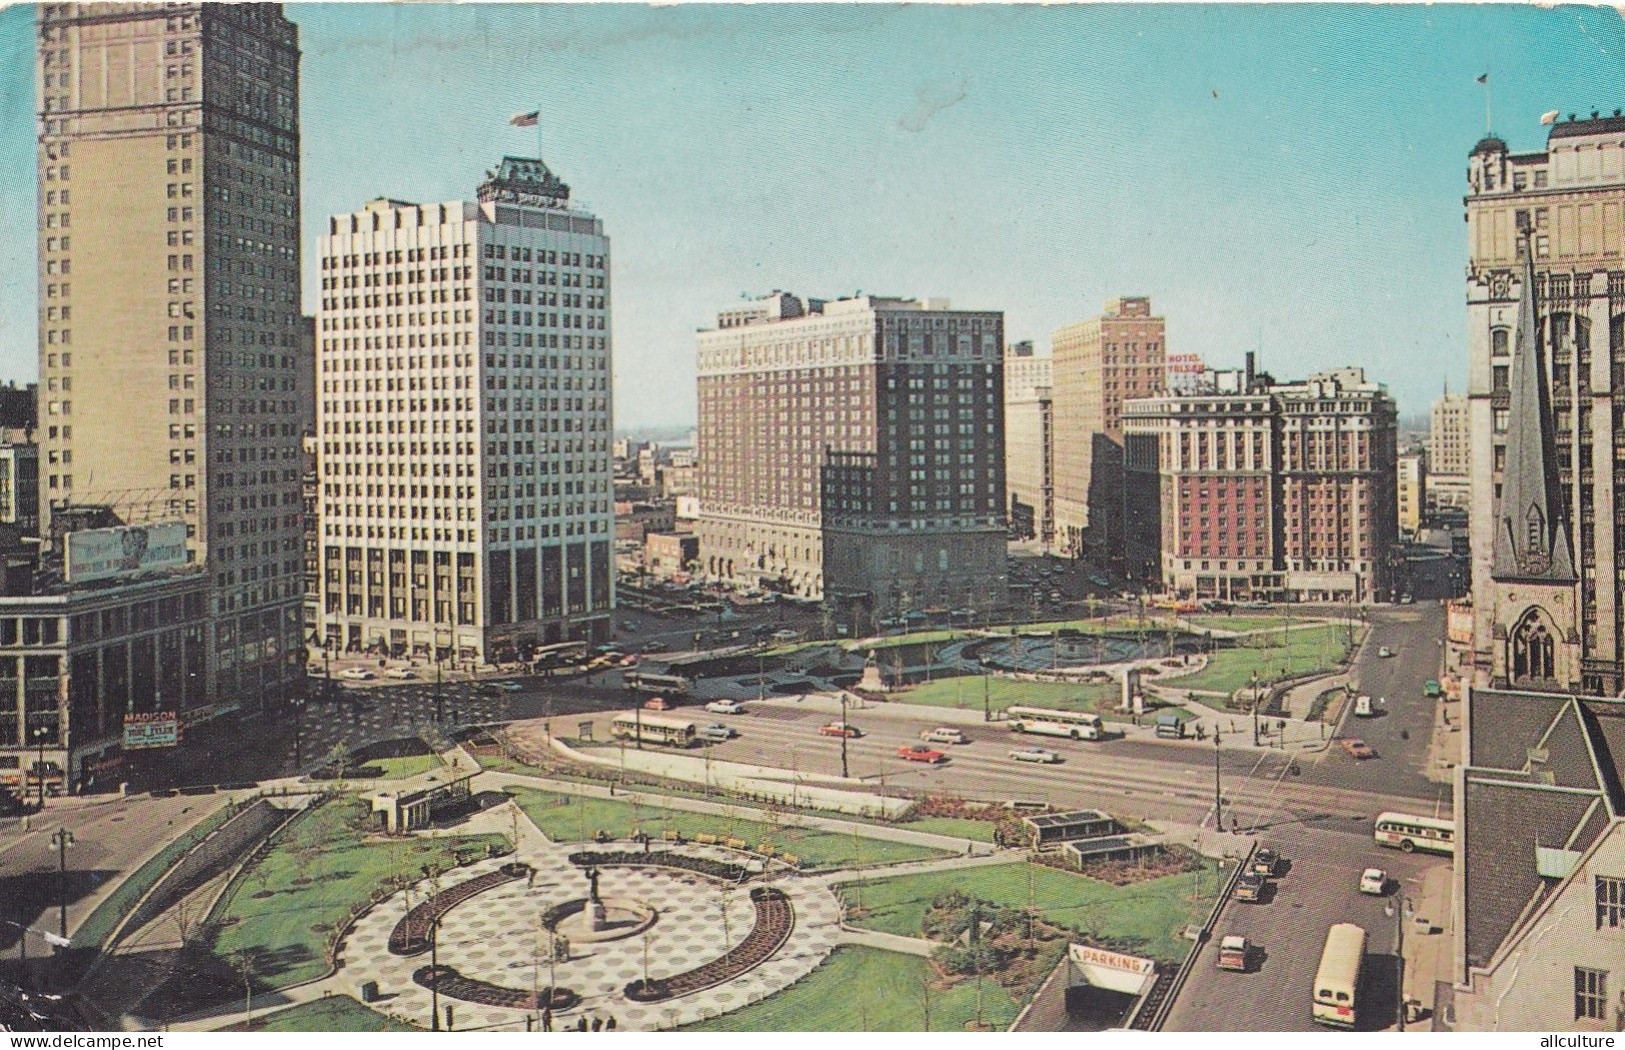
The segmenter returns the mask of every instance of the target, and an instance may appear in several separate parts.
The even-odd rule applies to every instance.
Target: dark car
[[[1255,853],[1250,870],[1255,874],[1262,877],[1271,877],[1275,875],[1279,864],[1279,855],[1275,850],[1268,848],[1262,848]]]
[[[1252,902],[1261,901],[1267,881],[1264,876],[1253,872],[1247,872],[1240,877],[1237,883],[1235,894],[1238,900]]]

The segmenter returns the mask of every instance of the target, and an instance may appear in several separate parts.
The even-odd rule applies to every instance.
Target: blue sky
[[[314,240],[326,216],[379,196],[438,201],[466,196],[502,153],[533,154],[535,134],[505,126],[513,111],[541,108],[545,159],[604,220],[611,237],[618,426],[692,421],[694,332],[742,294],[782,288],[826,298],[855,291],[951,297],[959,307],[1005,310],[1008,338],[1038,341],[1118,294],[1147,294],[1168,321],[1168,347],[1226,366],[1254,347],[1278,377],[1346,363],[1365,365],[1412,412],[1465,375],[1462,197],[1466,155],[1485,128],[1480,72],[1490,72],[1496,130],[1518,151],[1541,148],[1539,114],[1625,107],[1625,22],[1610,8],[1492,6],[1087,6],[1083,7],[288,5],[301,30],[306,310],[314,306]],[[0,280],[0,377],[34,377],[32,8],[0,9]]]

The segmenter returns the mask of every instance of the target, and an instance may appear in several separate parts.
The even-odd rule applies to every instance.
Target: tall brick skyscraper
[[[700,558],[705,574],[822,598],[861,625],[932,606],[987,608],[1004,604],[1003,317],[999,312],[950,310],[946,301],[862,296],[822,303],[781,292],[721,313],[718,328],[698,336]]]
[[[211,573],[209,672],[217,704],[250,708],[285,695],[302,680],[300,447],[304,372],[300,368],[298,45],[295,27],[276,4],[98,4],[40,6],[37,66],[39,100],[39,339],[42,515],[47,521],[70,504],[107,504],[128,522],[182,518],[188,525],[190,555]]]
[[[1122,545],[1123,402],[1129,399],[1151,397],[1165,390],[1165,319],[1153,316],[1149,297],[1123,297],[1108,301],[1102,314],[1053,332],[1054,520],[1055,545],[1064,553],[1079,555],[1089,548],[1104,557],[1115,557]]]

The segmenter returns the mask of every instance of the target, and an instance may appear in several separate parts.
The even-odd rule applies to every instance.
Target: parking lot
[[[1422,877],[1432,867],[1449,863],[1448,858],[1403,853],[1378,847],[1371,839],[1306,827],[1260,839],[1260,845],[1278,849],[1286,861],[1257,904],[1231,898],[1224,906],[1164,1027],[1172,1031],[1321,1031],[1310,1019],[1311,989],[1328,929],[1338,922],[1352,922],[1366,928],[1368,940],[1357,1009],[1359,1030],[1383,1030],[1395,1024],[1399,1001],[1396,926],[1404,898],[1419,895]],[[1249,972],[1222,971],[1216,967],[1219,941],[1226,935],[1244,935],[1255,946]],[[1380,898],[1358,890],[1361,871],[1369,866],[1384,869],[1389,877],[1389,892]],[[1425,936],[1414,921],[1406,926],[1404,936]],[[1421,917],[1439,923],[1448,917]]]

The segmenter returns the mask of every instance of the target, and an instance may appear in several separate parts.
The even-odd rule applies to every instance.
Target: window
[[[1603,1019],[1605,1015],[1607,988],[1607,975],[1606,971],[1575,967],[1574,972],[1574,1019]]]
[[[1625,878],[1597,876],[1595,880],[1596,922],[1598,930],[1604,927],[1618,928],[1625,924]]]

